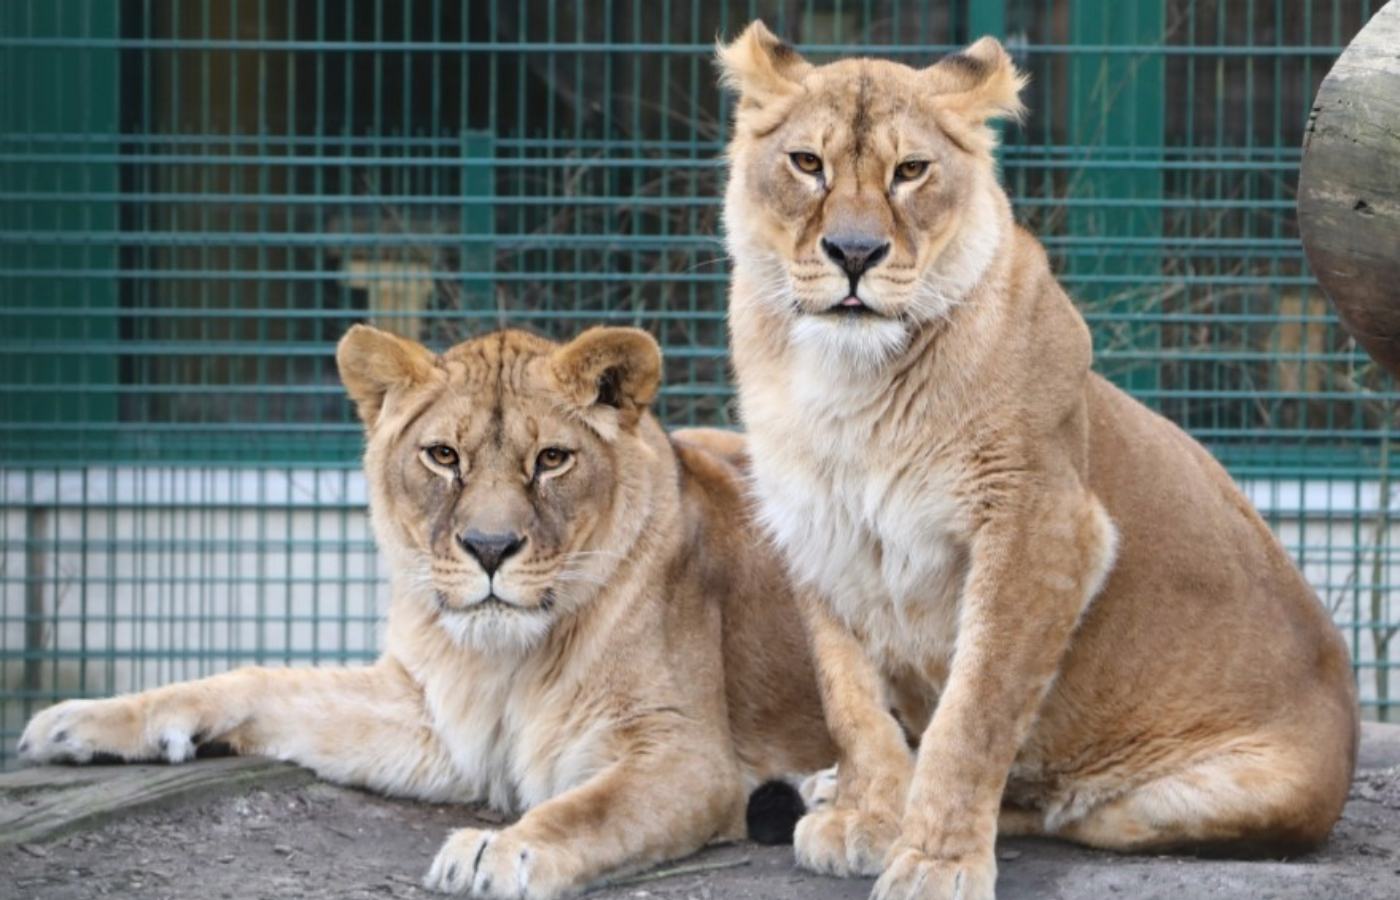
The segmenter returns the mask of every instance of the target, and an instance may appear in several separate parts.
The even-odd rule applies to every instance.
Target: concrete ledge
[[[183,765],[117,765],[36,767],[0,776],[0,846],[50,839],[77,829],[99,826],[111,816],[188,801],[204,800],[257,787],[270,789],[295,786],[313,780],[312,773],[296,766],[264,759],[232,757]]]
[[[1374,722],[1364,722],[1362,726],[1362,736],[1357,765],[1358,771],[1385,769],[1400,766],[1400,724],[1385,724]]]
[[[108,897],[190,898],[200,900],[253,897],[358,898],[428,898],[417,883],[450,830],[467,824],[498,826],[502,819],[482,810],[392,800],[319,782],[299,768],[257,759],[224,759],[174,766],[48,767],[0,775],[0,894],[43,900],[95,900]],[[1400,883],[1400,726],[1366,725],[1352,799],[1327,848],[1298,860],[1261,862],[1115,855],[1044,840],[1007,840],[999,844],[1000,900],[1238,897],[1392,900]],[[603,900],[864,900],[872,882],[823,878],[794,869],[790,849],[743,844],[712,848],[696,857],[592,893]]]

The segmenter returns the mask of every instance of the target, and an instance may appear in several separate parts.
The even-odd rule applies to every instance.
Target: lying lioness
[[[835,754],[825,729],[803,629],[777,558],[750,525],[740,476],[729,460],[742,454],[742,439],[719,432],[683,432],[671,441],[648,411],[660,374],[660,350],[645,332],[596,328],[562,347],[522,332],[504,331],[461,344],[439,356],[408,340],[358,325],[342,339],[337,356],[342,379],[367,428],[366,470],[376,537],[391,566],[392,594],[383,656],[372,667],[343,669],[247,669],[114,699],[64,702],[35,716],[18,746],[26,760],[190,759],[201,742],[226,742],[238,753],[268,755],[302,764],[335,781],[433,801],[481,801],[524,816],[504,830],[461,829],[449,837],[425,879],[429,888],[493,898],[551,898],[577,891],[601,876],[691,852],[707,842],[745,833],[745,792],[764,781],[831,765]]]
[[[835,802],[800,821],[795,840],[799,863],[824,873],[881,873],[876,898],[990,898],[995,880],[996,833],[1040,833],[1122,850],[1188,847],[1289,852],[1323,841],[1344,805],[1356,747],[1357,711],[1346,649],[1326,613],[1270,532],[1219,465],[1185,434],[1090,371],[1091,341],[1084,321],[1054,280],[1039,242],[1016,226],[994,170],[991,119],[1019,114],[1022,79],[997,41],[986,39],[923,70],[867,58],[812,66],[757,22],[719,53],[725,81],[739,92],[725,213],[734,270],[730,306],[734,361],[762,518],[811,596],[804,600],[840,763]]]

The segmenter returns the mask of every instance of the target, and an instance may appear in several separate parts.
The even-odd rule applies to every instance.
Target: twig
[[[742,867],[751,864],[751,859],[746,857],[737,860],[685,865],[658,870],[609,882],[605,887],[626,887],[686,875],[706,873]]]

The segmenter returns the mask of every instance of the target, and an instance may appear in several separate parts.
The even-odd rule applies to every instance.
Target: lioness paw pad
[[[917,849],[895,849],[888,864],[872,890],[871,900],[995,900],[996,865],[990,855],[985,858],[962,857],[949,859],[932,857]]]
[[[568,893],[569,886],[557,877],[554,866],[550,866],[550,854],[528,843],[510,829],[500,831],[466,828],[453,833],[441,849],[424,880],[424,887],[430,890],[492,900],[553,900]]]

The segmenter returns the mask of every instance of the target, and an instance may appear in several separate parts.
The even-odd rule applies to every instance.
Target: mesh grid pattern
[[[728,106],[715,87],[712,40],[759,16],[816,61],[870,50],[920,65],[985,33],[998,34],[1032,78],[1026,122],[1003,127],[1002,170],[1020,218],[1045,240],[1057,271],[1092,323],[1099,369],[1192,432],[1223,459],[1287,544],[1353,644],[1367,714],[1391,714],[1391,637],[1400,629],[1388,464],[1396,389],[1343,335],[1308,271],[1297,238],[1293,193],[1310,101],[1332,61],[1378,5],[1364,0],[1106,0],[701,2],[498,0],[16,0],[0,5],[0,72],[13,88],[0,96],[0,765],[29,713],[56,698],[129,690],[254,662],[310,664],[372,659],[384,588],[364,513],[358,430],[334,373],[332,344],[352,322],[365,321],[440,346],[506,323],[563,336],[600,321],[642,326],[661,338],[668,363],[658,411],[669,424],[735,424],[723,326],[726,269],[718,221]]]

